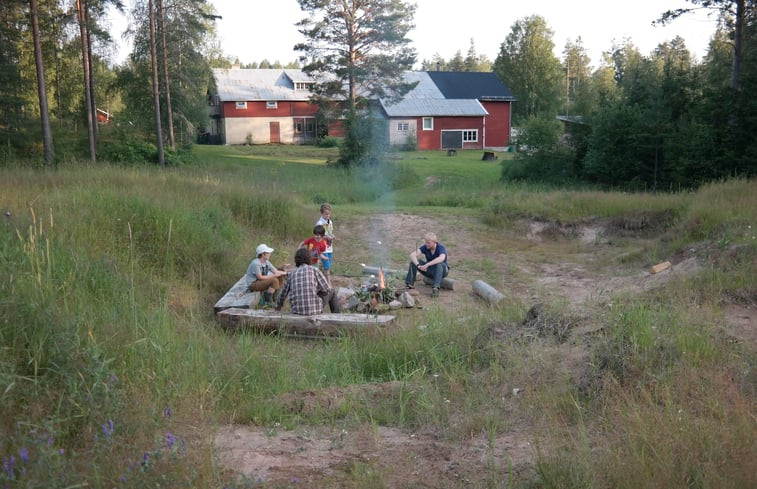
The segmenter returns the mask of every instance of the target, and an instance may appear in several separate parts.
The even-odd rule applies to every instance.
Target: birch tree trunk
[[[167,61],[168,57],[167,50],[166,32],[165,11],[162,0],[157,0],[158,10],[160,14],[160,29],[162,49],[162,59],[165,95],[165,100],[167,113],[168,135],[168,140],[169,146],[172,150],[175,149],[175,141],[172,106],[171,101],[171,95],[168,71],[168,65]]]

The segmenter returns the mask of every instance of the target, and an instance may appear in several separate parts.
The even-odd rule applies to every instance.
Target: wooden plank
[[[441,288],[449,290],[454,290],[455,280],[448,277],[444,277],[441,282]],[[433,285],[433,279],[424,275],[421,275],[424,284],[429,285]]]
[[[477,280],[472,283],[473,292],[479,296],[485,299],[488,303],[492,304],[496,304],[500,302],[505,299],[504,295],[482,280]]]
[[[214,306],[214,311],[217,312],[230,308],[249,308],[257,303],[260,297],[260,292],[251,292],[248,290],[244,276],[243,275]]]
[[[234,308],[218,311],[217,318],[223,323],[237,327],[242,326],[249,326],[261,331],[303,336],[330,336],[355,332],[371,332],[394,322],[394,316],[350,313],[325,313],[318,315],[306,316],[278,311]]]

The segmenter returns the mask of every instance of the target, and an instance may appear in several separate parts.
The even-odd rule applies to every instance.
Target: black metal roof
[[[508,88],[499,78],[494,72],[461,72],[427,71],[429,76],[438,88],[447,99],[468,99],[491,100],[515,100],[515,98]]]

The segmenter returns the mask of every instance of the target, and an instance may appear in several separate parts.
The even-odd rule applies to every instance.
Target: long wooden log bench
[[[255,309],[260,296],[259,292],[250,292],[247,287],[243,276],[214,306],[217,319],[223,324],[232,328],[245,327],[264,332],[277,332],[283,334],[308,337],[341,335],[345,333],[370,332],[393,323],[395,316],[352,313],[325,313],[317,315],[305,316],[286,312],[267,309]]]
[[[317,315],[305,316],[286,312],[271,310],[230,308],[217,312],[217,318],[224,324],[233,328],[246,327],[263,332],[277,332],[281,334],[309,337],[324,336],[334,336],[349,333],[368,333],[373,332],[394,322],[394,316],[351,313],[324,313]]]

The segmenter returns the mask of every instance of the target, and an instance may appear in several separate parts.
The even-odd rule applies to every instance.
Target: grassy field
[[[0,168],[0,404],[0,487],[216,487],[471,487],[574,488],[657,487],[738,488],[755,486],[755,339],[753,322],[735,331],[728,321],[729,306],[756,317],[757,184],[740,179],[709,184],[696,191],[671,194],[635,194],[528,186],[500,182],[500,162],[481,161],[481,152],[409,152],[390,155],[384,168],[346,171],[325,166],[337,150],[306,147],[197,147],[195,164],[165,170],[70,163],[54,169]],[[455,273],[513,287],[503,305],[483,308],[466,294],[448,307],[431,304],[400,316],[392,333],[315,342],[218,328],[211,306],[244,272],[259,242],[275,246],[274,263],[310,234],[320,202],[332,202],[338,229],[348,230],[335,273],[347,273],[365,257],[367,229],[396,215],[438,225],[458,250]],[[350,433],[378,433],[391,427],[417,441],[432,432],[433,451],[482,439],[484,455],[456,469],[462,476],[398,474],[404,466],[356,456],[335,468],[285,477],[243,478],[217,460],[215,433],[227,424],[256,428],[274,441],[278,434],[328,430],[332,449],[350,443]],[[674,256],[684,263],[695,254],[697,267],[654,288],[613,290],[595,300],[573,304],[533,272],[580,259],[581,270],[620,277]],[[292,409],[292,397],[304,392],[331,393],[340,401],[330,408]],[[601,226],[610,237],[581,246],[577,230]],[[544,310],[524,335],[524,314],[537,301]],[[502,442],[515,434],[528,445],[525,456]],[[389,247],[387,256],[401,266],[406,247]],[[420,474],[425,451],[406,448],[407,464],[415,456]],[[536,225],[554,231],[536,241],[526,238]],[[386,389],[367,397],[364,390],[368,385]]]

